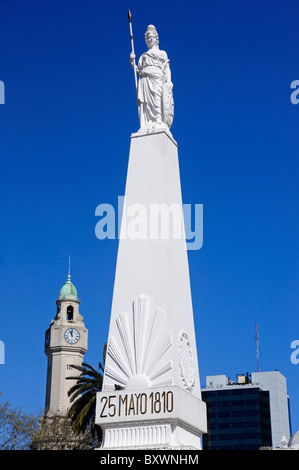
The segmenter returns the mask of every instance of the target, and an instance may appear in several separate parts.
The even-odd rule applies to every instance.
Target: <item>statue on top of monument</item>
[[[130,62],[135,72],[135,79],[137,84],[136,72],[139,76],[137,88],[137,99],[140,125],[140,129],[146,127],[148,132],[152,132],[158,129],[170,129],[173,121],[174,111],[174,105],[172,89],[171,73],[169,65],[169,60],[166,52],[159,49],[159,37],[155,26],[148,25],[145,35],[145,41],[149,50],[142,54],[136,66],[135,61],[135,55],[133,47],[130,56]]]

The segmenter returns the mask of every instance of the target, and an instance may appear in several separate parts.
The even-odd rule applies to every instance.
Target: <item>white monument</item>
[[[103,428],[102,449],[201,449],[200,436],[206,432],[206,407],[201,397],[198,363],[183,216],[177,145],[170,132],[173,116],[172,82],[167,54],[159,49],[157,32],[154,26],[150,25],[145,35],[148,51],[142,55],[136,67],[134,49],[130,57],[130,62],[139,78],[137,92],[140,126],[139,132],[131,135],[131,144],[112,305],[107,352],[102,392],[97,393],[96,423]]]

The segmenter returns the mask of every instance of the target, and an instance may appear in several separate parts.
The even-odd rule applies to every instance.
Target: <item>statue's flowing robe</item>
[[[155,122],[159,120],[163,121],[162,100],[163,87],[166,81],[165,71],[169,61],[166,52],[161,50],[156,45],[140,57],[138,64],[139,74],[139,78],[137,94],[137,101],[144,104],[142,110],[145,124],[148,124],[150,121]]]

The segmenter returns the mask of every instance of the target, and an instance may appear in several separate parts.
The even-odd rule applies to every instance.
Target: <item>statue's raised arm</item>
[[[146,132],[151,132],[157,129],[170,129],[173,121],[174,109],[173,93],[172,92],[173,85],[171,79],[171,74],[168,57],[165,51],[159,49],[159,37],[154,25],[149,25],[145,34],[145,39],[148,49],[140,58],[137,67],[135,63],[135,56],[134,52],[131,53],[130,58],[131,65],[139,76],[137,88],[137,99],[139,115],[140,128],[146,128]]]

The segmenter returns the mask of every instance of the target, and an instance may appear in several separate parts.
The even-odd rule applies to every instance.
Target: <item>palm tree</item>
[[[96,398],[96,393],[102,390],[102,386],[106,351],[106,342],[103,349],[103,365],[99,361],[99,370],[97,370],[91,365],[87,363],[82,363],[83,366],[73,365],[73,368],[79,370],[81,373],[77,376],[67,377],[67,379],[74,379],[78,382],[69,389],[68,395],[72,404],[68,414],[70,418],[73,431],[76,436],[87,431],[87,427],[91,429],[93,440],[96,436],[99,442],[101,441],[102,433],[100,427],[95,424]]]

